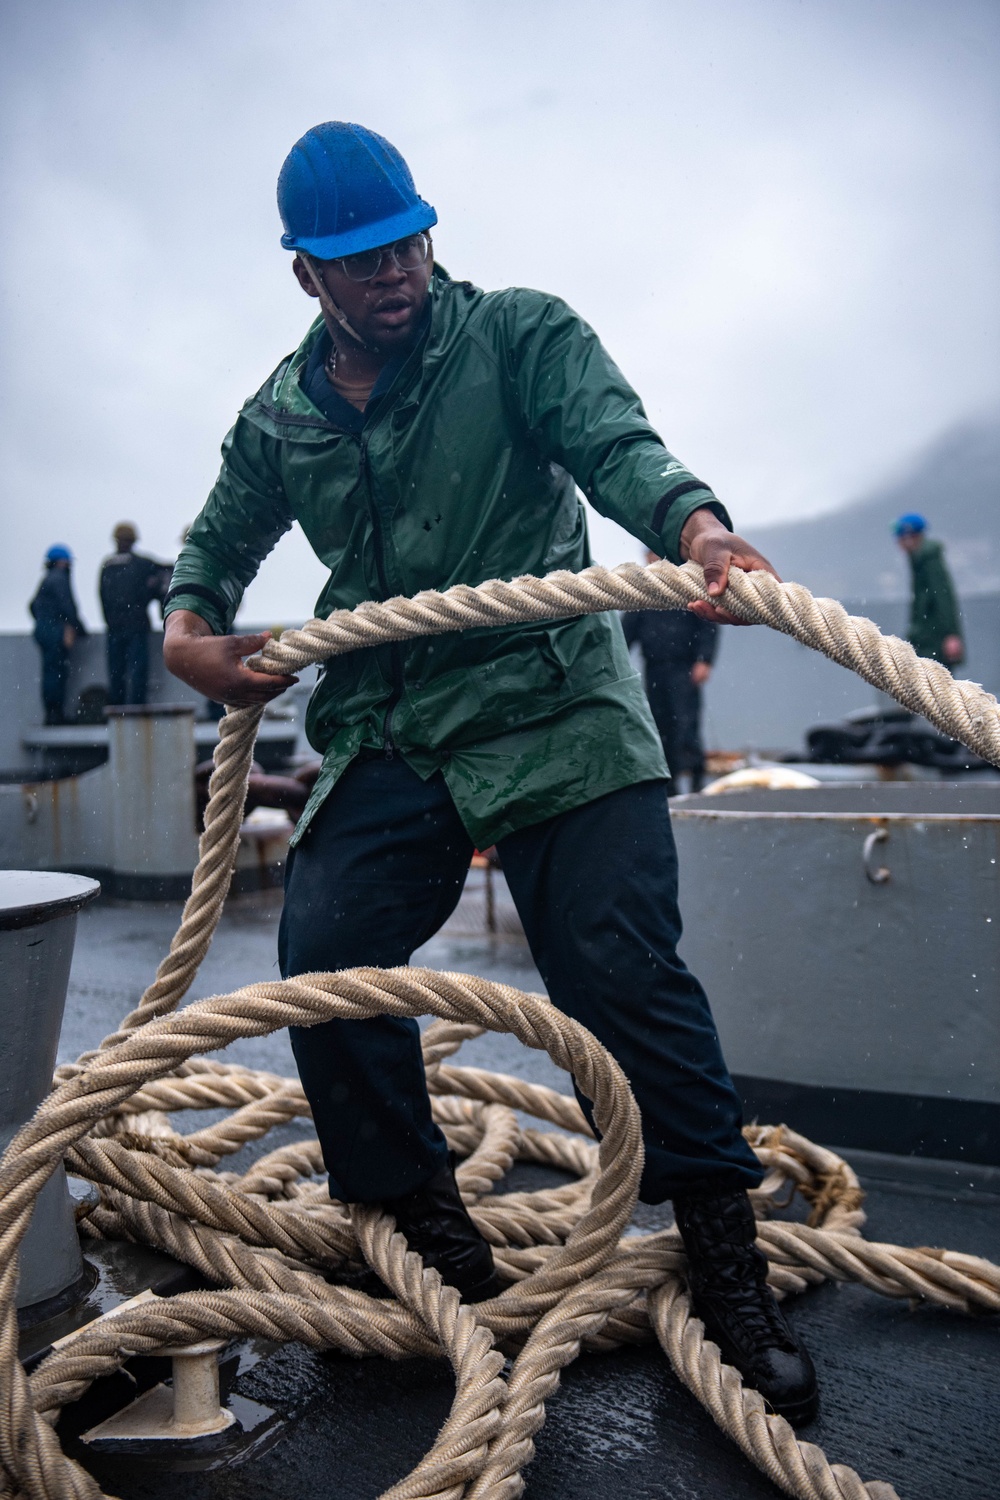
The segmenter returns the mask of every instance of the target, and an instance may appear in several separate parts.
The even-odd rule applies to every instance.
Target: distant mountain
[[[908,567],[892,536],[891,527],[900,514],[913,510],[927,516],[931,534],[945,543],[948,561],[961,595],[1000,592],[1000,424],[980,422],[954,429],[925,453],[902,479],[868,497],[814,518],[753,529],[752,538],[784,577],[804,584],[815,594],[853,601],[901,598],[909,593]]]

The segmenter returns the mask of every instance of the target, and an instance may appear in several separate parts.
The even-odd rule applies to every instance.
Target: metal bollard
[[[192,1345],[167,1348],[163,1352],[173,1358],[173,1407],[170,1425],[174,1435],[192,1437],[203,1436],[223,1430],[234,1422],[233,1414],[221,1405],[218,1356],[227,1341],[210,1339]]]
[[[4,1149],[50,1090],[64,1010],[78,911],[96,898],[101,886],[93,879],[60,873],[0,870],[0,1003],[3,1007],[0,1034],[0,1149]],[[71,1305],[85,1289],[83,1263],[64,1169],[61,1164],[39,1194],[21,1250],[17,1302],[22,1324],[37,1323]]]
[[[126,899],[168,899],[185,896],[190,888],[190,872],[197,860],[197,835],[193,776],[195,763],[194,716],[191,705],[147,705],[109,708],[108,712],[111,795],[113,894]]]
[[[189,1444],[193,1441],[214,1437],[238,1425],[235,1413],[220,1402],[219,1354],[226,1346],[226,1339],[207,1339],[191,1345],[164,1347],[159,1353],[172,1359],[172,1386],[161,1383],[144,1392],[128,1405],[81,1435],[83,1442],[112,1450],[127,1451],[130,1445],[157,1442]],[[270,1410],[244,1402],[243,1406],[269,1419],[275,1415]],[[250,1432],[261,1423],[251,1419],[247,1425]],[[129,1305],[134,1306],[142,1299],[137,1298]]]

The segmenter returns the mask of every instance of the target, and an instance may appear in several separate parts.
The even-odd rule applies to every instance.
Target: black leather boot
[[[723,1360],[737,1368],[747,1384],[758,1390],[771,1408],[797,1427],[815,1420],[819,1404],[815,1371],[809,1355],[788,1324],[766,1282],[767,1259],[756,1247],[756,1225],[753,1210],[745,1190],[674,1198],[675,1217],[688,1255],[688,1283],[695,1313],[704,1324],[707,1337],[719,1346]]]
[[[499,1294],[501,1288],[495,1273],[492,1250],[472,1220],[460,1196],[452,1161],[425,1185],[413,1192],[384,1202],[383,1207],[392,1215],[411,1248],[422,1256],[425,1264],[437,1270],[445,1283],[456,1287],[466,1302],[481,1302]]]

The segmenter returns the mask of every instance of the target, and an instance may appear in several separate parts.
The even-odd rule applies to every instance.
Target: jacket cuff
[[[228,630],[227,612],[224,600],[212,591],[199,585],[188,584],[168,592],[163,604],[163,615],[164,621],[173,611],[183,609],[194,613],[206,620],[215,635],[226,635]]]
[[[712,511],[724,527],[730,531],[734,530],[728,511],[707,487],[699,487],[675,497],[667,496],[660,503],[666,511],[658,528],[662,547],[662,555],[675,564],[681,564],[680,543],[681,532],[689,516],[697,509],[706,508]]]

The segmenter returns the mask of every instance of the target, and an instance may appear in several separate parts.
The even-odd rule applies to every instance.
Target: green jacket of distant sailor
[[[296,520],[331,575],[314,609],[318,617],[369,600],[590,564],[585,514],[576,490],[660,555],[678,561],[680,532],[691,511],[707,505],[729,526],[720,502],[664,446],[628,383],[587,324],[557,298],[525,289],[487,293],[434,270],[423,335],[376,389],[355,432],[325,417],[303,389],[303,375],[325,330],[322,317],[244,408],[224,442],[222,471],[178,558],[166,611],[191,610],[225,633],[262,560]],[[626,785],[667,775],[661,745],[615,614],[480,630],[354,652],[326,663],[307,712],[307,737],[323,758],[323,770],[295,836],[301,834],[344,769],[363,747],[401,755],[425,778],[440,768],[469,833],[479,846]]]
[[[946,658],[943,647],[947,637],[962,637],[962,628],[957,596],[944,556],[942,542],[923,536],[918,548],[909,552],[912,581],[912,595],[908,639],[919,655],[944,662],[951,666],[958,665],[963,657]]]

